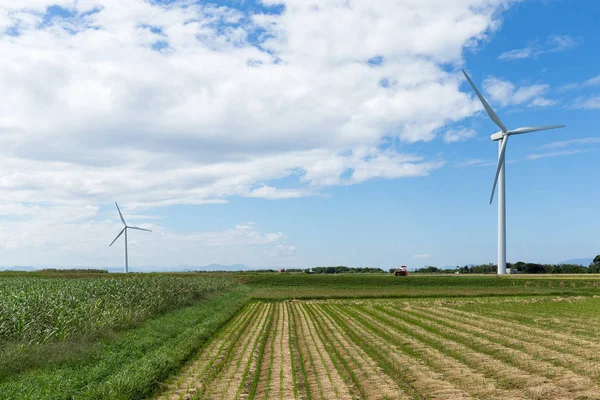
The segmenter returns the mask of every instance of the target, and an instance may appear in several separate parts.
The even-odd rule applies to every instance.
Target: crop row
[[[61,340],[74,335],[89,334],[102,330],[127,325],[161,313],[167,310],[194,303],[211,292],[222,290],[236,284],[235,280],[218,276],[182,277],[144,275],[113,278],[79,278],[75,279],[12,277],[0,277],[0,342],[20,342],[39,343],[54,340]]]
[[[597,334],[575,333],[562,330],[549,330],[534,320],[520,321],[514,316],[498,310],[491,313],[474,311],[457,301],[452,304],[430,301],[367,300],[339,301],[294,301],[274,303],[255,302],[249,305],[216,336],[181,375],[171,381],[162,398],[168,399],[209,398],[254,399],[352,399],[356,398],[379,399],[473,399],[564,399],[571,398],[600,399],[600,345],[597,341]],[[585,320],[571,323],[573,329],[586,324]],[[536,301],[542,311],[546,305],[546,301]],[[578,305],[575,301],[572,305],[575,317]]]

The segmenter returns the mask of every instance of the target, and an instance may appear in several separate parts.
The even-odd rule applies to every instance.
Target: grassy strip
[[[592,288],[597,287],[600,283],[598,275],[578,275],[574,276],[564,275],[508,275],[504,276],[490,275],[447,275],[443,276],[423,275],[411,275],[407,277],[395,277],[391,274],[303,274],[289,273],[279,274],[257,273],[244,273],[238,275],[242,282],[252,286],[289,287],[297,286],[318,287],[333,287],[337,286],[341,288],[362,287],[402,287],[406,288],[415,287],[483,287],[487,288],[492,287],[587,287]]]
[[[349,287],[345,288],[335,287],[284,286],[278,287],[268,287],[254,286],[251,294],[254,299],[265,301],[278,301],[288,299],[317,300],[336,299],[452,299],[490,297],[533,296],[589,296],[600,295],[600,290],[583,288],[565,289],[540,287],[492,287],[488,288],[478,287],[441,287],[437,288],[427,287],[411,287],[407,288],[401,287]]]
[[[0,399],[69,399],[73,398],[92,399],[134,399],[143,398],[153,393],[159,382],[165,379],[174,372],[190,357],[222,326],[238,312],[249,299],[248,288],[238,287],[229,292],[214,296],[203,303],[171,312],[144,323],[136,328],[113,337],[104,338],[88,351],[79,348],[86,355],[83,359],[55,365],[51,364],[15,375],[0,384]]]

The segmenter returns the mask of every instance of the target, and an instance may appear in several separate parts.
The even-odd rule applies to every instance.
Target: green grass
[[[31,347],[23,356],[3,360],[3,374],[0,380],[0,399],[134,399],[147,397],[159,388],[161,382],[177,371],[213,335],[249,301],[249,289],[239,285],[231,291],[215,295],[199,304],[182,308],[147,321],[132,329],[107,335],[91,342],[81,341],[53,343]],[[51,354],[53,346],[69,346],[69,356],[43,360],[31,365],[30,360],[41,354]]]
[[[296,299],[359,298],[394,298],[492,296],[546,295],[600,295],[600,275],[587,275],[583,277],[576,275],[533,276],[529,275],[506,276],[486,275],[440,275],[436,276],[424,275],[413,275],[406,277],[395,277],[391,274],[349,274],[315,275],[290,273],[274,274],[243,273],[239,275],[241,281],[252,287],[252,296],[257,299],[265,300]]]

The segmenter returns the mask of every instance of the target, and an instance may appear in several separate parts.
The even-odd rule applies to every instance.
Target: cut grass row
[[[509,304],[529,304],[530,298],[489,300],[357,300],[252,302],[200,352],[196,364],[210,366],[208,374],[186,373],[162,395],[167,398],[293,399],[350,399],[357,398],[380,399],[600,399],[598,383],[600,367],[599,345],[595,343],[598,334],[578,334],[550,331],[528,319],[525,324],[509,318],[487,315],[484,303],[492,308]],[[600,298],[571,299],[571,316],[576,316],[580,304],[584,316],[590,302],[600,306]],[[546,306],[552,308],[553,299],[535,299],[541,315]]]

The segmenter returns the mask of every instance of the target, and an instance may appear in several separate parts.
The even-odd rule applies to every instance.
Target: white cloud
[[[416,254],[411,257],[414,259],[424,259],[431,258],[431,255],[429,254]]]
[[[510,60],[532,58],[536,58],[543,54],[560,52],[565,51],[578,46],[581,41],[568,35],[550,35],[543,44],[538,41],[534,41],[524,48],[511,50],[503,53],[497,58],[501,60]]]
[[[593,96],[589,97],[578,97],[569,107],[575,109],[592,110],[600,110],[600,96]]]
[[[470,159],[458,163],[457,162],[456,167],[462,168],[460,167],[479,166],[496,166],[497,162],[498,161],[494,161],[485,159]]]
[[[542,153],[529,154],[526,159],[534,160],[544,158],[572,155],[581,154],[590,151],[589,149],[574,149],[576,150],[571,150],[557,151]]]
[[[554,105],[557,101],[544,97],[551,88],[546,84],[536,84],[528,86],[524,86],[517,88],[512,82],[494,77],[489,77],[483,81],[483,87],[492,102],[498,103],[502,106],[517,105],[521,105],[525,104],[529,106],[536,106],[541,107]]]
[[[597,76],[589,79],[584,83],[584,86],[593,86],[600,85],[600,75]]]
[[[358,184],[369,179],[427,175],[444,164],[442,160],[378,149],[381,136],[392,135],[407,143],[430,141],[443,126],[472,115],[479,107],[469,94],[459,91],[461,79],[446,70],[448,63],[461,64],[464,49],[475,45],[500,26],[499,11],[511,3],[504,0],[402,1],[359,2],[348,8],[346,0],[327,0],[315,5],[302,0],[263,1],[265,5],[283,5],[285,12],[276,15],[256,6],[251,12],[180,0],[167,4],[137,0],[30,0],[24,8],[20,2],[0,0],[0,31],[11,33],[0,36],[0,90],[7,95],[0,108],[0,209],[22,211],[38,206],[43,214],[57,215],[68,209],[81,210],[118,200],[137,211],[163,205],[221,203],[232,197],[286,198],[318,194],[330,185]],[[26,243],[49,240],[35,228],[31,213],[9,228],[28,233]],[[53,4],[65,8],[72,17],[48,19],[47,8]],[[286,178],[296,186],[280,188],[273,182]],[[58,218],[42,229],[59,229],[64,221]],[[65,233],[76,249],[79,235]],[[370,65],[367,60],[381,56],[381,65]],[[94,260],[91,254],[78,252],[85,260]],[[159,252],[149,247],[148,257]]]
[[[464,128],[457,129],[453,129],[449,130],[445,133],[443,138],[444,142],[448,143],[452,143],[465,141],[470,139],[476,136],[476,132],[472,129]]]
[[[267,256],[277,258],[288,258],[292,257],[296,254],[297,250],[295,246],[291,245],[285,245],[281,244],[276,246],[274,250],[267,253],[266,254]]]
[[[123,227],[116,211],[111,209],[108,215],[92,207],[46,207],[32,206],[20,213],[23,219],[4,220],[0,225],[0,251],[2,255],[1,266],[20,265],[53,265],[110,267],[123,265],[123,237],[119,238],[109,249],[108,245]],[[131,266],[151,265],[158,266],[170,266],[186,264],[203,265],[216,261],[225,264],[233,264],[241,261],[252,266],[264,266],[266,262],[262,254],[279,251],[280,242],[288,236],[281,232],[265,232],[255,223],[243,223],[231,228],[209,231],[176,232],[162,227],[151,220],[138,219],[124,207],[123,212],[128,223],[154,231],[148,232],[130,231],[128,239]],[[288,257],[293,257],[293,252],[287,251]]]
[[[593,77],[581,83],[572,83],[563,85],[563,86],[559,88],[563,91],[578,90],[591,87],[600,85],[600,75]]]
[[[572,146],[585,145],[596,144],[600,144],[600,137],[591,137],[587,138],[583,138],[561,141],[556,141],[542,146],[541,149],[552,149],[563,148]]]

